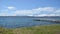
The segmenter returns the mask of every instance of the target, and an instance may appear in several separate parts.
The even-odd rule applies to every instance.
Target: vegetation
[[[10,29],[4,28],[0,28],[0,34],[13,34],[12,30]]]
[[[60,34],[60,25],[49,25],[45,26],[37,26],[29,27],[17,28],[7,29],[9,28],[0,28],[0,34]]]

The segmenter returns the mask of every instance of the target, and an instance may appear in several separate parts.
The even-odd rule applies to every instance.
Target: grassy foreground
[[[47,26],[37,26],[29,27],[25,28],[27,27],[21,28],[14,28],[10,29],[4,28],[0,28],[0,34],[60,34],[60,25],[49,25]]]

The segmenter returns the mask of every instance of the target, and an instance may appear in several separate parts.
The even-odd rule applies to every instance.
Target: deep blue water
[[[45,25],[56,24],[60,24],[60,23],[51,22],[43,21],[33,21],[36,19],[45,19],[56,20],[60,20],[60,17],[54,17],[56,18],[50,17],[52,18],[48,17],[50,18],[43,17],[43,18],[38,17],[40,18],[36,17],[25,17],[13,16],[15,17],[11,16],[10,17],[4,16],[0,16],[0,26],[3,27],[10,28],[23,27],[27,27],[39,25]]]

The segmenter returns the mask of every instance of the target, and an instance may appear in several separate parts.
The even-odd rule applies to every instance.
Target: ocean
[[[60,23],[53,22],[47,21],[35,21],[33,20],[43,19],[56,20],[60,20],[60,17],[34,17],[22,16],[0,16],[0,27],[10,28],[14,28],[27,27],[36,26],[45,25],[58,24],[60,24]]]

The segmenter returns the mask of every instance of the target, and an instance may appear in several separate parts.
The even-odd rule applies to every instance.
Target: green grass
[[[4,28],[0,28],[0,34],[13,34],[12,30],[10,29]]]
[[[60,34],[60,25],[48,25],[46,26],[37,26],[29,27],[17,28],[10,29],[4,28],[5,29],[1,28],[0,29],[0,33],[5,34]]]

